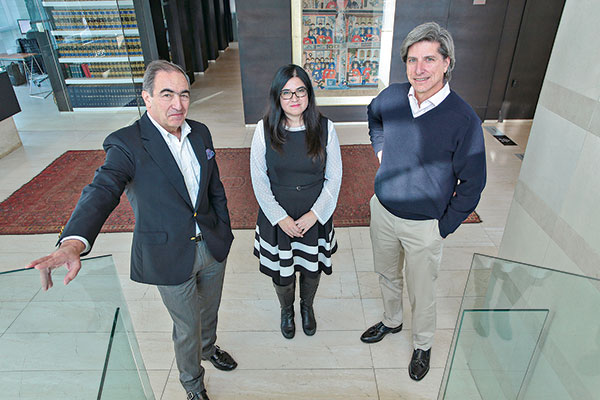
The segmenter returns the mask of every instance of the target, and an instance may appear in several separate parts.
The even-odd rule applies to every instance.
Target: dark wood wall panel
[[[357,105],[355,106],[327,106],[319,107],[320,112],[325,116],[331,120],[335,122],[350,122],[367,121],[367,107],[363,105]],[[365,136],[367,133],[365,129]]]
[[[529,119],[533,118],[557,31],[564,6],[566,0],[531,0],[526,3],[518,35],[518,39],[506,85],[502,107],[502,118]]]
[[[186,10],[186,0],[169,0],[165,4],[164,9],[167,22],[167,27],[169,38],[172,61],[182,67],[188,76],[192,84],[194,81],[194,56],[192,52],[192,44],[191,35],[187,34],[189,31],[189,16]]]
[[[277,69],[281,66],[290,63],[292,59],[291,32],[291,7],[289,1],[259,0],[240,1],[235,4],[238,18],[239,48],[245,123],[252,124],[261,119],[265,111],[270,84]]]
[[[203,6],[206,45],[208,57],[209,60],[215,60],[218,56],[218,37],[216,23],[216,16],[215,11],[214,0],[202,0],[202,8]],[[199,1],[201,0],[194,0]]]
[[[496,60],[495,68],[491,83],[487,109],[485,119],[495,119],[499,117],[499,113],[502,103],[513,57],[525,4],[527,0],[509,0],[504,22],[502,36],[500,41],[498,54]]]
[[[450,0],[404,0],[396,2],[392,55],[390,75],[390,83],[406,82],[406,68],[404,63],[401,58],[400,51],[402,42],[408,33],[416,26],[423,23],[433,21],[438,23],[442,26],[446,26],[447,22]]]
[[[497,58],[508,1],[504,0],[487,1],[486,5],[473,5],[473,0],[452,0],[448,20],[447,29],[452,33],[455,43],[456,65],[452,75],[451,86],[477,113],[483,119],[486,113],[489,94]]]
[[[164,27],[164,22],[162,13],[162,9],[159,2],[153,1],[145,1],[135,0],[134,5],[137,23],[139,31],[146,33],[140,35],[141,46],[145,64],[149,64],[152,60],[161,59],[168,59],[168,49],[166,41],[166,35]],[[158,4],[158,17],[154,20],[155,9]]]
[[[205,25],[204,20],[204,13],[201,1],[196,1],[194,0],[189,2],[189,8],[192,32],[194,40],[193,39],[194,55],[194,66],[196,72],[204,72],[208,67],[208,56]]]
[[[218,50],[224,50],[228,47],[228,42],[225,23],[225,10],[224,1],[230,1],[228,0],[214,0],[215,8],[215,22],[217,34],[217,40]]]
[[[233,25],[231,9],[229,0],[224,0],[225,20],[225,24],[227,39],[228,42],[232,42],[234,41],[233,30]]]

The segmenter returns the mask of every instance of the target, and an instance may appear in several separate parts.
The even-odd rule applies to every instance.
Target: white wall
[[[17,51],[16,39],[23,37],[20,32],[16,19],[30,19],[24,0],[0,0],[0,53],[13,53]]]
[[[600,278],[600,52],[597,47],[600,33],[600,0],[567,0],[560,24],[538,104],[523,164],[499,251],[501,257]]]

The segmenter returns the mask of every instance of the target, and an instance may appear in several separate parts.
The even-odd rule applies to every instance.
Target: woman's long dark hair
[[[286,140],[285,126],[286,122],[286,117],[280,102],[280,93],[283,88],[291,78],[298,77],[304,84],[307,90],[308,101],[308,105],[302,116],[304,125],[306,129],[306,135],[307,153],[314,160],[324,160],[325,154],[324,146],[321,142],[321,115],[315,103],[315,96],[312,84],[308,75],[300,66],[294,64],[290,64],[279,68],[274,77],[270,88],[268,109],[263,119],[265,132],[270,133],[271,146],[280,153],[282,152],[282,146]]]

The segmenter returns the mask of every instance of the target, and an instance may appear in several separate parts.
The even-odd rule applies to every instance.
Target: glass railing
[[[448,361],[438,398],[447,400],[554,399],[599,399],[600,387],[600,337],[600,281],[596,279],[482,255],[475,254],[466,286]]]
[[[39,273],[35,270],[16,270],[0,274],[0,398],[13,399],[154,399],[114,264],[111,255],[84,260],[79,275],[67,287],[62,284],[67,269],[61,268],[53,272],[54,287],[47,292],[41,291]]]

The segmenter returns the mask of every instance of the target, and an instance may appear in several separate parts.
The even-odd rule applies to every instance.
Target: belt
[[[323,183],[325,181],[323,180],[318,180],[318,181],[305,185],[299,185],[295,186],[289,185],[283,185],[275,183],[271,183],[272,186],[285,189],[300,191],[308,189]]]
[[[202,233],[199,233],[198,235],[190,237],[190,240],[195,242],[199,242],[204,240]]]

